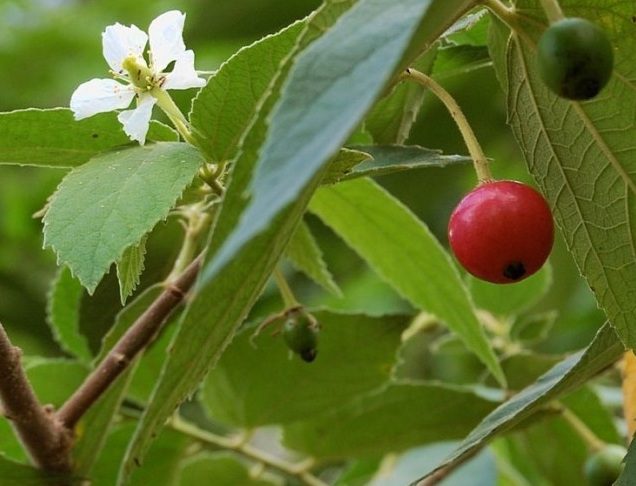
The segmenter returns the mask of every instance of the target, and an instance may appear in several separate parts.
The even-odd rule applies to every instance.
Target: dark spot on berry
[[[302,360],[309,363],[314,361],[317,355],[317,349],[315,348],[311,348],[303,350],[299,353]]]
[[[511,280],[518,280],[526,274],[526,269],[522,262],[511,262],[505,267],[503,271],[503,275],[507,278]]]
[[[635,15],[631,17],[631,21],[634,23],[636,23],[636,15]]]
[[[99,134],[95,133],[93,133],[92,136],[93,139],[95,139],[99,137]]]

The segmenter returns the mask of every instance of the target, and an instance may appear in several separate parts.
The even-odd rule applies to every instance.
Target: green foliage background
[[[343,371],[336,379],[318,362],[308,375],[300,362],[283,363],[269,335],[247,361],[250,327],[241,331],[203,387],[201,406],[185,405],[187,418],[223,433],[225,426],[248,427],[282,423],[285,427],[283,444],[346,468],[336,485],[362,484],[378,467],[385,448],[409,449],[436,439],[437,427],[450,414],[454,419],[452,430],[443,430],[445,438],[461,440],[497,405],[491,396],[477,396],[462,385],[477,383],[485,374],[484,367],[455,336],[446,335],[434,324],[422,322],[423,331],[401,348],[396,375],[401,381],[376,390],[387,379],[399,338],[415,305],[440,313],[446,305],[421,278],[404,283],[399,270],[376,249],[364,245],[374,237],[358,233],[328,207],[333,200],[347,195],[343,185],[320,189],[305,220],[321,248],[331,277],[323,267],[312,269],[323,289],[299,271],[304,265],[288,249],[293,264],[284,267],[295,293],[305,305],[323,309],[325,362]],[[321,4],[318,0],[222,0],[160,1],[0,0],[0,63],[6,76],[0,76],[0,111],[66,106],[76,85],[90,78],[106,76],[99,32],[116,21],[145,28],[151,19],[168,9],[186,11],[185,44],[196,52],[196,68],[213,72],[235,51],[298,20]],[[73,353],[81,359],[70,368],[62,361],[30,363],[34,383],[45,389],[51,374],[68,373],[73,385],[80,380],[122,306],[114,268],[89,298],[64,271],[57,273],[53,251],[43,248],[42,221],[32,216],[44,206],[66,171],[29,167],[0,166],[0,317],[13,341],[30,356],[61,358]],[[526,349],[501,361],[512,391],[529,385],[567,353],[588,346],[605,320],[558,232],[549,267],[500,298],[499,291],[463,275],[478,307],[497,315],[518,314],[511,331]],[[547,415],[538,425],[499,441],[447,484],[465,484],[472,477],[480,477],[484,484],[495,484],[494,459],[503,457],[532,484],[581,480],[580,465],[586,457],[585,447],[562,419]],[[438,58],[447,63],[438,79],[458,100],[490,159],[495,177],[533,183],[506,119],[505,97],[490,61],[482,62],[473,70],[454,69],[455,58],[446,52]],[[447,219],[456,203],[476,182],[469,165],[453,164],[376,177],[376,182],[415,213],[445,247]],[[517,396],[508,416],[492,416],[469,435],[479,446],[501,427],[513,428],[561,392],[572,390],[613,362],[622,350],[606,325],[587,352],[565,361],[543,386]],[[225,478],[228,484],[277,484],[275,478],[250,479],[235,456],[217,452],[188,453],[188,440],[173,430],[165,430],[146,458],[146,463],[161,464],[161,469],[140,469],[132,474],[132,484],[148,484],[154,478],[176,478],[180,459],[188,458],[181,477],[194,485],[207,474]],[[455,125],[440,102],[427,93],[422,95],[424,103],[407,143],[463,155],[466,151]],[[148,302],[158,291],[150,286],[169,272],[181,237],[179,225],[169,218],[148,237],[145,268],[138,290]],[[582,387],[563,401],[605,441],[621,441],[597,393]],[[387,485],[406,483],[434,466],[453,450],[451,443],[414,448],[400,458]],[[170,336],[166,335],[146,354],[127,396],[139,406],[147,403]],[[50,314],[67,323],[80,300],[77,321],[83,338],[60,349],[47,324],[47,296],[52,280],[60,280]],[[130,423],[121,423],[109,434],[107,446],[118,453],[98,460],[93,469],[106,485],[119,468],[109,463],[120,459],[134,431]],[[247,320],[253,322],[280,308],[280,298],[274,286],[269,284]],[[266,378],[284,367],[287,386],[297,386],[297,404],[281,410],[285,390],[270,388]],[[349,191],[380,202],[390,199],[378,186],[363,181],[347,186]],[[390,253],[425,231],[414,223],[385,245]],[[24,456],[8,437],[6,422],[0,422],[0,448],[13,460]],[[119,318],[106,342],[110,343],[140,312],[136,307]],[[340,399],[375,390],[363,406],[356,400],[330,413]],[[334,311],[358,312],[370,315],[397,314],[389,320],[370,317],[340,318]],[[172,93],[182,110],[188,113],[193,91]],[[615,396],[616,375],[611,375],[601,395],[606,402]],[[572,445],[563,467],[550,463],[550,456]],[[90,457],[90,437],[80,441],[78,458]],[[368,434],[381,437],[387,427],[399,437],[368,442]],[[350,351],[362,336],[380,344]],[[319,411],[330,411],[317,421],[293,422]],[[242,367],[259,369],[249,381],[241,382]],[[471,56],[471,40],[463,38],[464,55]],[[385,223],[403,217],[399,211],[385,215]],[[236,411],[234,399],[255,405]],[[60,393],[49,400],[58,405],[68,393]],[[533,450],[533,445],[553,441],[545,450]],[[472,451],[470,443],[464,444],[456,456]],[[518,484],[511,475],[498,484]],[[316,399],[316,386],[322,386],[325,394]],[[439,252],[433,244],[421,253]],[[385,282],[394,280],[401,295]],[[331,231],[334,227],[352,248]],[[116,402],[118,389],[107,398]],[[208,422],[207,412],[220,422]],[[325,477],[337,477],[327,467]],[[345,463],[350,456],[363,459]],[[75,329],[61,329],[75,336]]]
[[[41,108],[66,106],[75,87],[85,80],[106,75],[99,34],[106,25],[115,22],[145,26],[160,13],[173,7],[187,12],[185,38],[188,46],[196,52],[198,69],[214,70],[235,50],[300,18],[319,5],[318,1],[302,0],[190,1],[88,2],[70,1],[50,2],[5,0],[0,5],[0,64],[7,75],[0,77],[0,111],[37,106]],[[30,216],[41,208],[63,174],[35,168],[17,168],[4,166],[0,178],[0,288],[7,297],[0,301],[0,313],[16,342],[29,352],[56,355],[60,353],[50,339],[44,313],[47,282],[55,271],[51,251],[41,251],[42,239],[40,222]],[[510,130],[505,124],[504,97],[490,66],[472,72],[443,79],[443,84],[458,100],[489,157],[494,158],[493,171],[497,177],[531,181]],[[559,309],[560,316],[543,346],[550,351],[565,351],[579,348],[587,343],[603,318],[563,245],[560,235],[550,261],[556,270],[550,293],[537,305],[537,309]],[[461,196],[472,187],[474,179],[470,167],[461,166],[410,172],[382,177],[378,181],[408,206],[444,241],[448,216]],[[318,234],[331,270],[347,295],[357,297],[346,302],[333,302],[334,306],[380,311],[404,306],[367,268],[359,258],[313,218],[312,227]],[[454,124],[440,103],[427,94],[417,123],[407,142],[458,154],[466,153]],[[303,299],[318,304],[328,298],[298,273],[294,281]],[[175,92],[178,103],[187,112],[191,93]]]

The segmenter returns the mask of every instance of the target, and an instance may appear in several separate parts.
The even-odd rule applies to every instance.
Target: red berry
[[[464,197],[452,213],[449,224],[449,241],[455,255],[465,269],[478,278],[495,283],[511,283],[519,281],[537,272],[545,262],[552,248],[554,237],[554,226],[550,209],[544,198],[534,189],[524,184],[514,181],[497,181],[482,184]]]

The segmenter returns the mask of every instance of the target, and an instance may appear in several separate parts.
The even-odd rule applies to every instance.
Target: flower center
[[[143,59],[136,56],[130,55],[123,60],[122,65],[123,69],[128,72],[132,84],[137,87],[144,90],[149,90],[154,86],[155,82],[153,74],[151,70]]]

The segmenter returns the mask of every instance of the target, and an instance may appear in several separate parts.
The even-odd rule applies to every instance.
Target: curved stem
[[[541,0],[542,7],[545,12],[548,19],[551,23],[555,23],[564,18],[563,12],[557,0]]]
[[[607,444],[597,436],[584,422],[569,409],[566,406],[561,411],[562,416],[584,441],[591,452],[596,452],[602,450]]]
[[[220,448],[234,451],[252,460],[290,476],[294,476],[304,484],[308,486],[328,486],[324,482],[309,472],[308,470],[314,463],[312,459],[296,464],[292,464],[284,460],[269,454],[245,442],[245,440],[232,440],[198,428],[178,417],[173,417],[169,423],[171,428],[201,442],[215,446]]]
[[[157,105],[161,108],[171,121],[183,139],[191,145],[197,145],[190,130],[188,121],[167,92],[160,88],[153,88],[150,93],[157,101]]]
[[[184,239],[170,275],[165,279],[168,284],[178,278],[192,261],[196,255],[198,249],[200,234],[207,229],[210,222],[210,215],[205,211],[203,203],[196,203],[187,207],[183,212],[187,220]]]
[[[404,76],[408,79],[412,79],[434,93],[443,103],[456,123],[464,139],[465,143],[472,158],[477,177],[480,184],[494,180],[489,168],[488,162],[478,141],[468,121],[454,98],[440,85],[430,77],[414,69],[407,69]]]
[[[275,280],[280,292],[284,302],[285,308],[290,308],[299,307],[300,305],[284,276],[277,266],[273,273]]]
[[[513,9],[504,4],[499,0],[481,0],[481,3],[504,22],[509,25],[513,25],[514,23],[513,19],[515,14]]]

